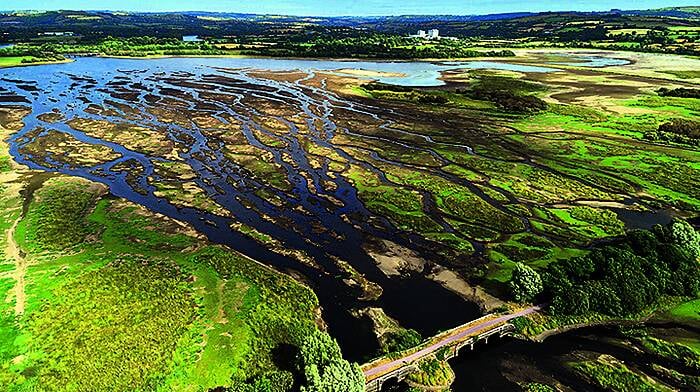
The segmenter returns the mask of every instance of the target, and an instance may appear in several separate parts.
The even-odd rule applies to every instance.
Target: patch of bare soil
[[[409,271],[422,272],[427,262],[413,251],[393,242],[386,240],[382,240],[374,244],[369,244],[364,247],[367,252],[375,261],[380,270],[387,276],[397,276]]]
[[[397,321],[385,314],[384,309],[377,307],[369,307],[367,308],[357,310],[353,313],[355,317],[367,317],[371,321],[373,326],[372,328],[378,340],[381,342],[386,334],[400,331],[403,329]]]
[[[456,293],[466,299],[477,304],[487,313],[506,304],[505,302],[487,293],[480,286],[472,286],[462,278],[454,271],[442,267],[438,267],[427,277],[430,279],[441,284],[444,287]]]

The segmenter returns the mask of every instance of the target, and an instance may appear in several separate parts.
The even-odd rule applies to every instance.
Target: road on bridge
[[[404,357],[385,363],[380,364],[364,371],[365,377],[368,381],[403,366],[414,362],[432,353],[441,348],[474,335],[487,331],[493,327],[503,324],[513,319],[540,311],[543,306],[537,305],[520,311],[515,313],[503,315],[496,318],[485,320],[483,322],[472,325],[459,332],[449,336],[442,340]]]

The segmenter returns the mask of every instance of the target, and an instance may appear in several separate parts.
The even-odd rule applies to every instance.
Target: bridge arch
[[[402,379],[401,381],[398,376],[393,376],[384,381],[380,390],[381,391],[387,390],[387,388],[391,388],[392,387],[397,386],[401,383]]]

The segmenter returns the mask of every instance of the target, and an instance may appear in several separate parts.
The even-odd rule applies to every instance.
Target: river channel
[[[351,316],[351,309],[377,305],[407,328],[415,328],[425,337],[480,316],[479,308],[418,273],[388,278],[362,248],[367,236],[387,239],[408,247],[415,246],[416,238],[398,235],[391,223],[370,213],[360,200],[354,187],[343,177],[329,175],[327,163],[319,168],[312,164],[296,136],[301,133],[315,143],[370,171],[375,170],[329,143],[334,134],[353,131],[338,123],[338,113],[351,113],[390,128],[393,124],[381,117],[381,110],[343,98],[321,87],[306,83],[323,71],[357,69],[379,73],[371,77],[385,83],[409,86],[438,86],[441,72],[456,69],[498,69],[528,72],[552,72],[554,68],[485,61],[437,63],[300,60],[237,58],[174,58],[143,60],[104,58],[79,58],[70,63],[0,69],[0,104],[25,106],[31,109],[23,128],[9,139],[12,157],[33,169],[70,174],[106,184],[114,195],[141,204],[154,211],[189,223],[216,243],[225,244],[253,258],[281,270],[300,273],[318,295],[331,334],[337,338],[348,358],[359,362],[369,358],[377,347],[368,321]],[[240,126],[247,143],[273,157],[274,163],[282,168],[291,188],[283,191],[265,186],[222,153],[223,141],[213,135],[214,129],[193,123],[185,125],[164,120],[150,109],[158,101],[179,107],[180,112],[204,114],[221,124]],[[224,214],[176,205],[157,195],[151,180],[159,178],[156,164],[183,161],[196,172],[195,184],[228,213]],[[76,119],[111,122],[160,130],[165,142],[179,152],[174,159],[93,136],[67,124]],[[50,132],[59,132],[87,145],[107,147],[118,157],[93,164],[66,163],[58,154],[35,155],[29,147]],[[261,114],[251,102],[272,102],[295,110],[304,120],[304,129],[280,115],[278,119],[289,127],[289,136],[270,133],[258,122]],[[275,252],[230,227],[235,220],[279,240],[287,248],[300,249],[322,267],[316,269]],[[382,296],[358,305],[358,289],[341,283],[342,272],[334,258],[348,259],[353,268],[383,288]],[[297,80],[281,80],[262,77],[257,71],[298,72],[307,75]],[[260,195],[261,189],[272,194],[289,208],[281,208]],[[280,142],[273,147],[261,141],[261,134]],[[48,121],[43,114],[60,113],[60,121]],[[339,200],[340,204],[329,204],[328,199]]]

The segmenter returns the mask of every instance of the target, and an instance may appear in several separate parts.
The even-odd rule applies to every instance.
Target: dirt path
[[[6,248],[5,252],[8,258],[14,260],[15,268],[13,273],[13,277],[15,280],[15,287],[11,290],[15,298],[15,315],[22,315],[24,312],[26,299],[25,292],[25,277],[27,269],[27,262],[22,253],[14,238],[17,226],[22,219],[21,215],[13,224],[7,232],[6,235]]]

